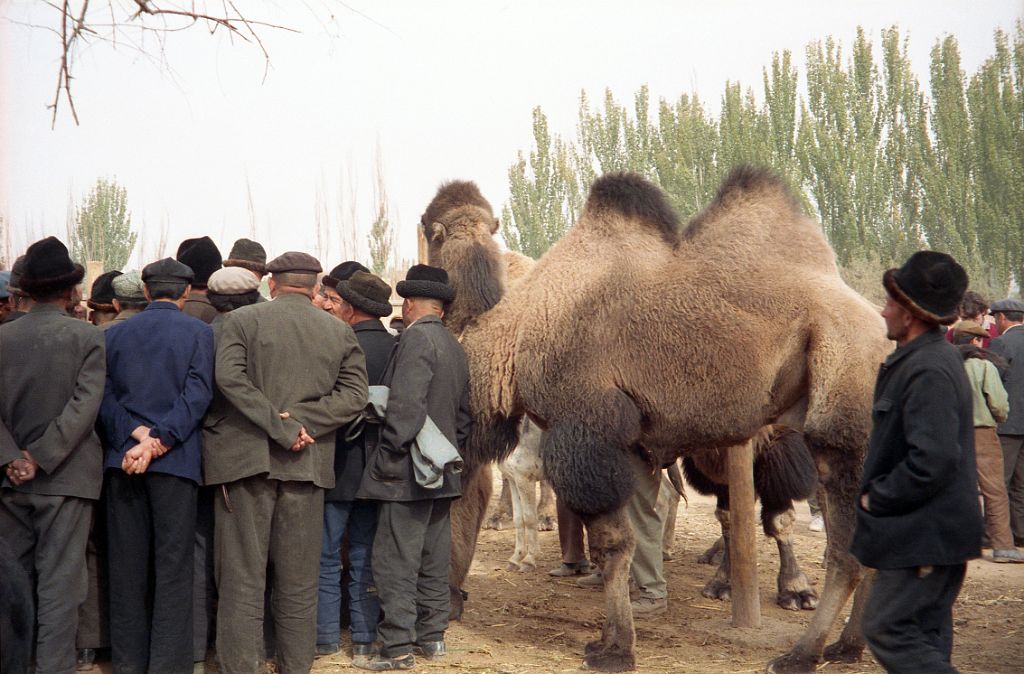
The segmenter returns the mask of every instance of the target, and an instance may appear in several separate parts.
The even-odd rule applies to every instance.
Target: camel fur
[[[622,506],[634,491],[629,456],[635,452],[663,465],[681,455],[748,442],[764,424],[782,423],[803,431],[823,478],[828,532],[826,580],[820,603],[805,633],[789,652],[770,663],[771,672],[811,672],[822,658],[825,641],[863,573],[847,550],[853,529],[856,492],[869,435],[872,388],[877,367],[890,349],[879,314],[840,279],[832,252],[817,224],[804,216],[782,182],[770,172],[742,166],[724,181],[714,201],[684,228],[659,189],[633,174],[609,174],[595,181],[578,223],[482,318],[466,328],[464,343],[470,360],[472,405],[477,420],[466,451],[472,464],[504,459],[515,445],[518,420],[525,414],[545,431],[540,453],[556,494],[587,523],[592,559],[601,564],[605,580],[606,619],[601,638],[585,648],[585,664],[598,670],[621,671],[635,667],[634,630],[626,583],[635,540]],[[859,591],[850,622],[824,656],[848,661],[858,658],[862,648],[857,611],[864,603]],[[713,321],[732,330],[716,343],[691,339]]]

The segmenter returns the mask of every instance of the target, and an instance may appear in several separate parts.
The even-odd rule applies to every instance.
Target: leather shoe
[[[558,567],[547,572],[549,576],[558,577],[567,577],[590,574],[595,569],[588,560],[585,559],[580,561],[572,563],[563,563]]]
[[[603,574],[599,571],[595,572],[577,579],[576,584],[581,587],[590,588],[594,588],[603,587],[604,583]]]
[[[374,643],[366,643],[354,642],[352,645],[352,662],[353,666],[360,667],[372,660],[375,655],[379,654],[379,647]]]
[[[414,668],[416,663],[415,656],[411,653],[391,658],[380,655],[376,655],[364,662],[358,663],[353,659],[353,665],[361,669],[372,671],[406,670]]]
[[[84,648],[77,651],[76,666],[76,671],[87,671],[92,669],[95,661],[96,653],[95,649],[89,648]]]
[[[446,655],[446,648],[445,641],[443,640],[418,642],[414,646],[414,653],[425,657],[431,660],[440,658]]]
[[[992,561],[998,563],[1024,563],[1024,554],[1014,548],[1012,549],[998,549],[993,551]]]
[[[340,651],[340,643],[329,643],[327,644],[316,644],[315,655],[318,657],[330,656]]]

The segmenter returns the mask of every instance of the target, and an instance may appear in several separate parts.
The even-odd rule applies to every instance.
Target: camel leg
[[[765,533],[776,540],[780,558],[780,566],[777,584],[777,603],[780,607],[790,610],[813,610],[817,605],[819,598],[800,566],[794,554],[792,533],[795,520],[795,511],[791,507],[784,512],[765,514]]]
[[[706,584],[701,593],[706,598],[727,601],[731,598],[729,543],[730,533],[730,518],[726,503],[724,508],[722,499],[719,499],[719,505],[716,509],[715,515],[721,525],[722,535],[719,540],[722,545],[722,555],[720,564],[713,578]]]
[[[697,562],[700,564],[712,565],[721,563],[725,547],[725,540],[720,536],[713,544],[698,557]]]
[[[657,503],[659,515],[664,523],[662,546],[662,554],[663,560],[671,560],[675,536],[675,530],[678,508],[681,498],[672,485],[668,477],[663,475]]]
[[[526,554],[523,499],[524,495],[519,487],[511,462],[506,462],[501,469],[509,488],[511,496],[515,546],[514,551],[507,564],[507,571],[518,571],[521,567],[521,561]]]
[[[826,525],[828,532],[826,554],[826,576],[824,589],[816,611],[806,631],[789,652],[769,662],[768,671],[775,674],[808,674],[815,671],[821,659],[827,637],[861,578],[862,570],[857,561],[847,552],[853,532],[855,520],[854,509],[861,469],[858,465],[830,466],[830,473],[824,480],[827,504],[825,511]],[[840,651],[848,650],[847,646],[840,645],[835,648]]]
[[[556,501],[554,492],[550,484],[545,478],[539,481],[540,489],[540,498],[537,510],[537,525],[536,529],[540,531],[552,531],[557,529],[557,522]]]
[[[538,508],[536,490],[537,481],[530,476],[516,475],[514,479],[514,486],[519,497],[518,509],[522,512],[515,515],[521,519],[516,524],[518,534],[521,529],[524,541],[523,554],[520,559],[520,569],[524,572],[531,572],[536,570],[536,559],[539,554],[538,519]]]
[[[463,477],[463,495],[452,503],[451,512],[452,543],[449,578],[451,600],[450,619],[459,621],[463,615],[464,594],[462,589],[473,559],[478,535],[491,494],[492,486],[491,466],[487,465],[473,467],[467,463]]]
[[[611,513],[584,519],[587,527],[591,558],[599,564],[604,580],[606,618],[600,640],[586,644],[584,663],[586,667],[600,671],[615,672],[627,671],[635,669],[635,657],[634,653],[635,633],[628,589],[629,572],[635,545],[633,530],[624,509],[620,507]]]
[[[503,530],[512,525],[513,519],[513,509],[511,497],[511,489],[508,478],[503,477],[501,490],[498,503],[494,511],[484,524],[482,528],[497,530]]]
[[[870,595],[874,580],[874,572],[865,568],[863,577],[854,594],[853,603],[850,616],[838,640],[825,648],[823,652],[823,659],[828,662],[849,663],[860,662],[866,644],[863,636],[862,625],[865,606]]]

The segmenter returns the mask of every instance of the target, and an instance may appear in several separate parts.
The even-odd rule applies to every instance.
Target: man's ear
[[[187,300],[190,294],[192,288],[192,284],[187,284],[183,294],[181,298],[183,300]]]

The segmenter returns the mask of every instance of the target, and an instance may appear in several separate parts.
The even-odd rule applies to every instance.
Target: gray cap
[[[272,273],[297,273],[316,274],[321,272],[322,268],[318,260],[314,257],[306,253],[294,251],[289,251],[275,258],[268,263],[267,270]]]
[[[9,282],[11,274],[11,271],[0,271],[0,299],[6,299],[10,294],[8,287]]]
[[[20,294],[24,294],[21,290],[21,277],[24,272],[26,255],[20,255],[15,261],[12,267],[8,283],[8,291]]]
[[[225,267],[211,274],[208,283],[208,290],[213,293],[224,295],[238,295],[258,290],[261,281],[246,268],[238,267]]]
[[[146,266],[142,272],[142,278],[145,283],[159,282],[174,283],[188,283],[192,281],[194,277],[194,273],[190,266],[169,257],[157,261]]]
[[[119,301],[136,302],[142,302],[146,301],[144,286],[141,275],[138,271],[129,271],[115,278],[112,282],[114,294],[114,298]]]
[[[1024,312],[1024,302],[1017,299],[1008,298],[998,300],[992,303],[989,311],[993,314],[1001,312]]]

